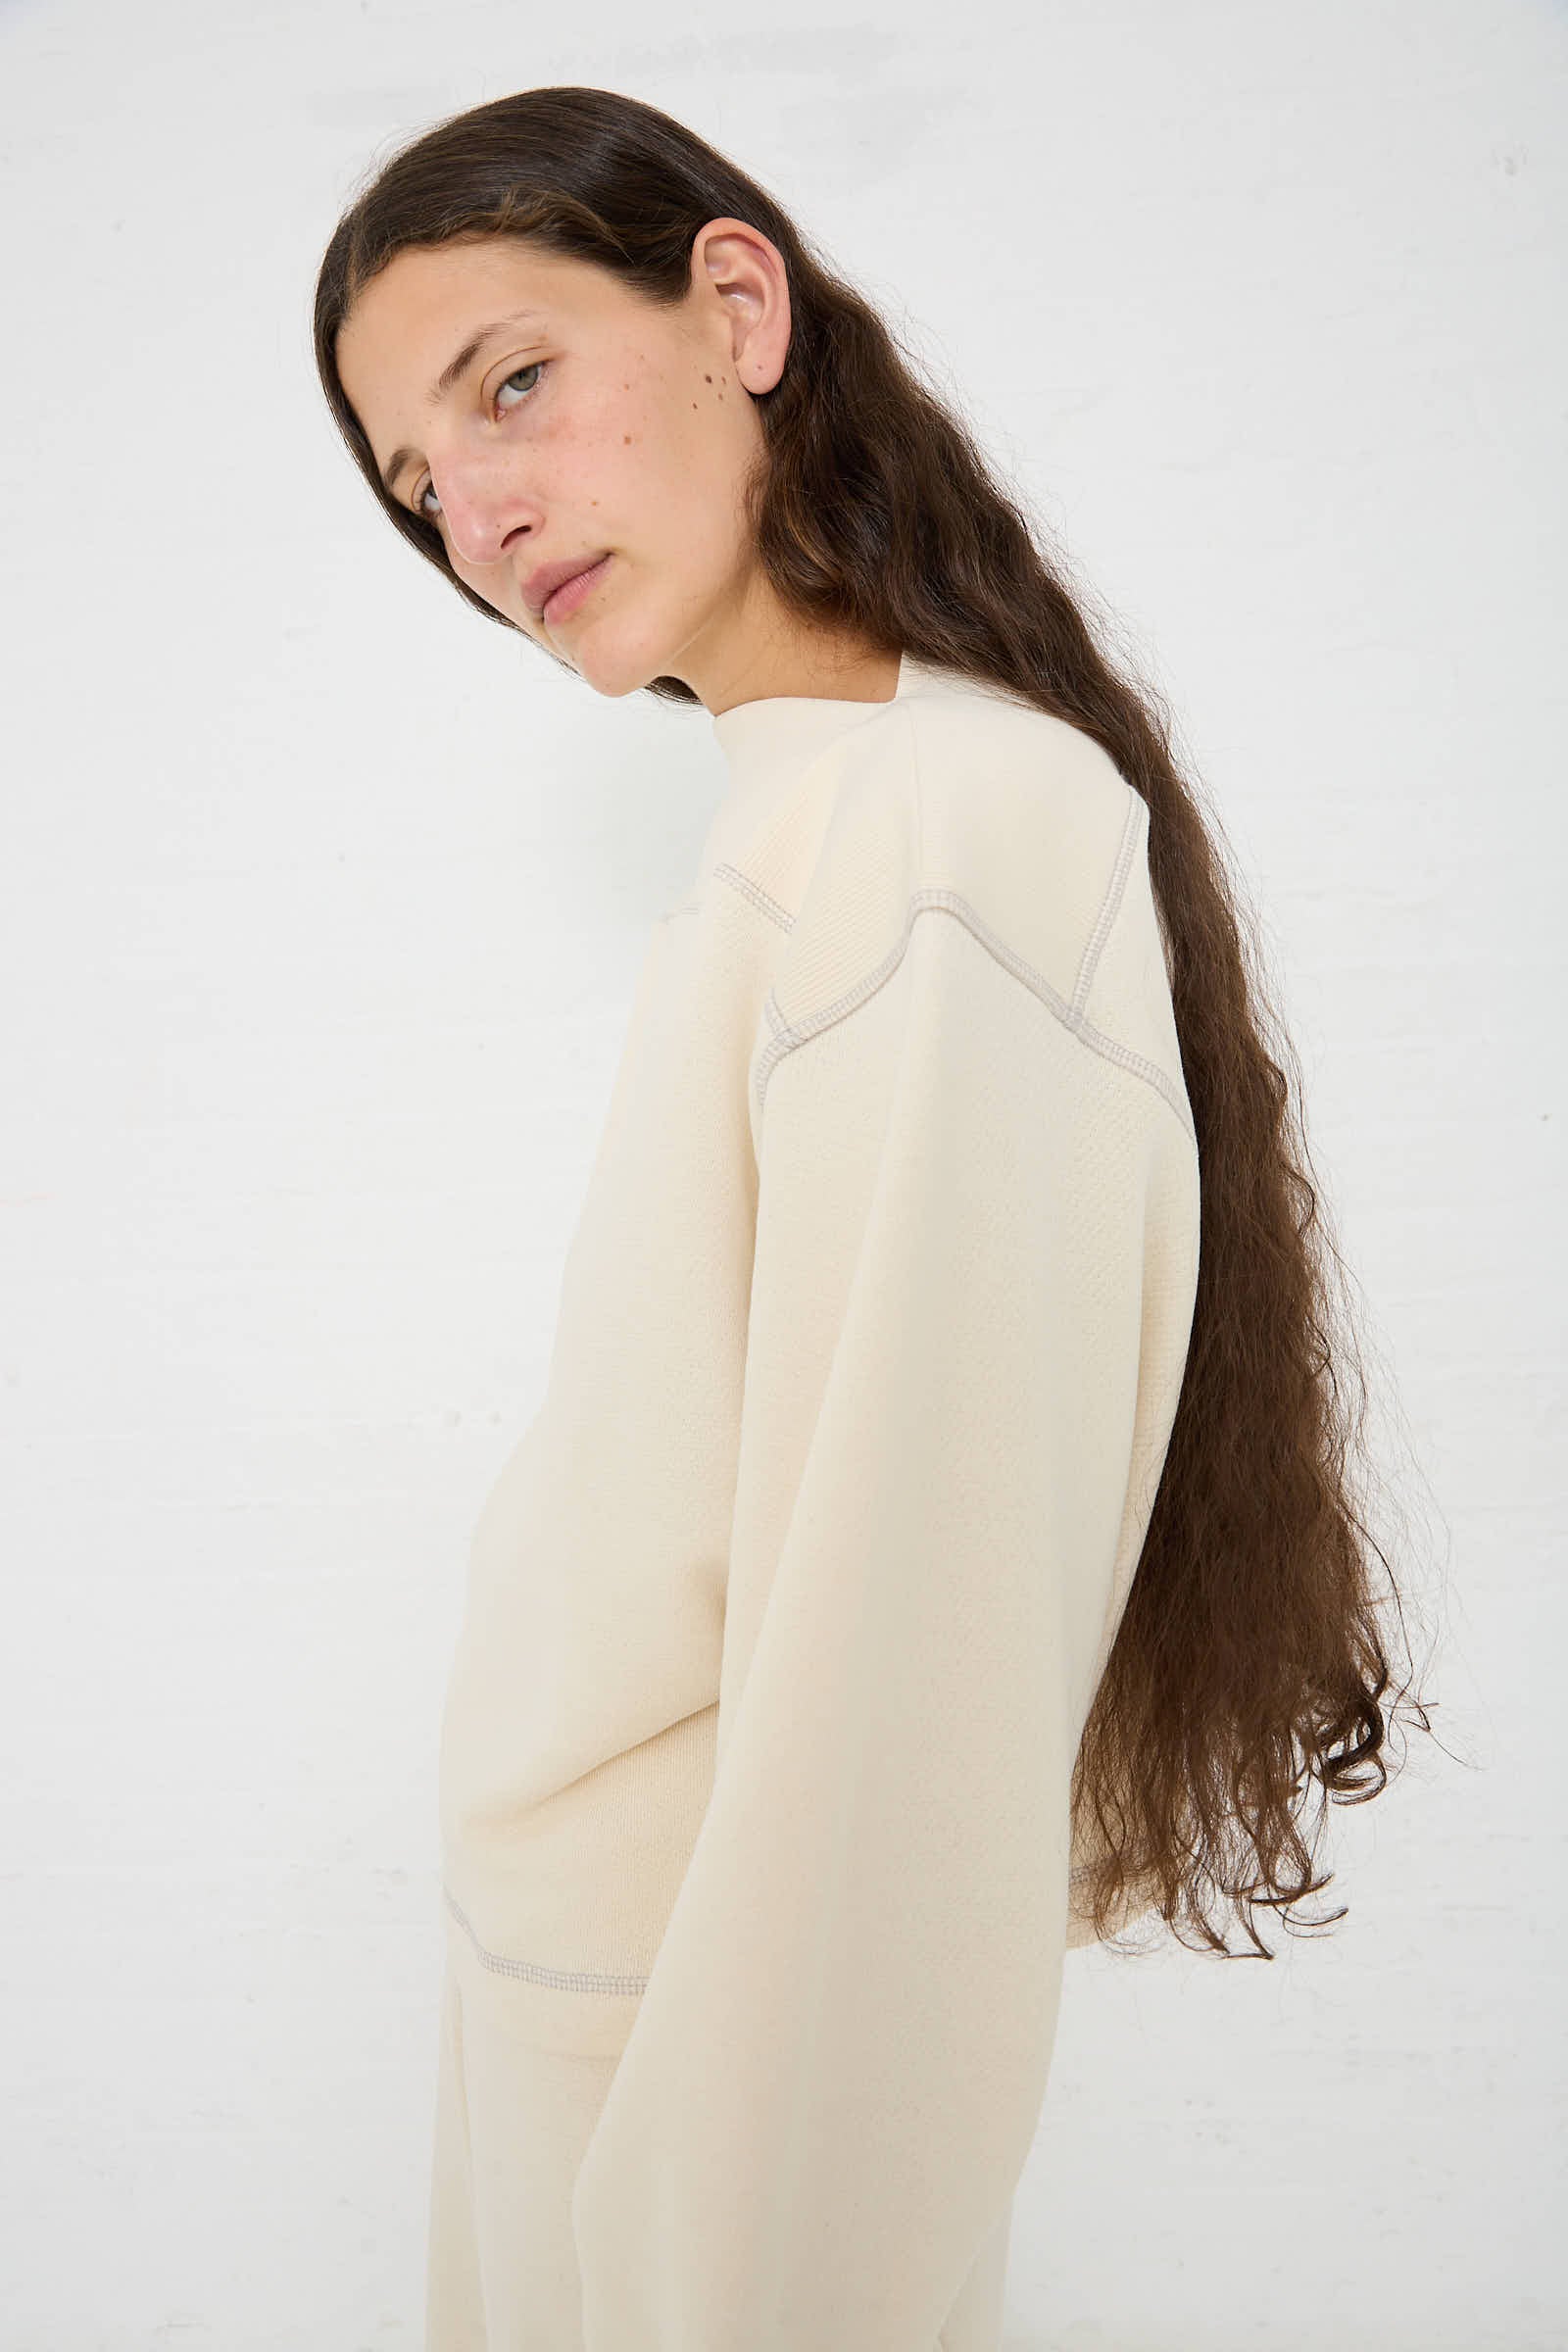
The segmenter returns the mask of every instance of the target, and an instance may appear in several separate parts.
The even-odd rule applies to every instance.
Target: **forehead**
[[[619,287],[611,274],[580,261],[524,247],[518,240],[493,236],[481,240],[404,249],[359,293],[338,332],[337,350],[340,372],[368,367],[375,375],[406,361],[421,367],[439,345],[446,347],[489,320],[526,312],[522,325],[580,323],[612,310]]]

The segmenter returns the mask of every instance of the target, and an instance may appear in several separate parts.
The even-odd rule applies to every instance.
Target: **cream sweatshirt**
[[[506,1977],[524,2039],[619,2059],[572,2195],[587,2352],[926,2352],[1026,2163],[1043,2107],[1066,1949],[1090,1936],[1071,1900],[1069,1775],[1145,1536],[1185,1367],[1199,1260],[1199,1162],[1147,858],[1148,808],[1090,736],[1018,699],[905,658],[891,703],[768,697],[710,719],[728,773],[688,897],[654,923],[583,1205],[565,1259],[546,1393],[479,1514],[441,1733],[440,1806],[446,1900],[485,1965]]]

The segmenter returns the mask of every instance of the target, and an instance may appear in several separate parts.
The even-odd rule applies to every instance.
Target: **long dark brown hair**
[[[553,86],[504,96],[436,124],[380,165],[333,230],[315,289],[315,351],[322,388],[345,442],[392,524],[486,620],[515,627],[451,570],[439,529],[387,495],[335,368],[335,336],[360,292],[404,248],[502,237],[599,266],[651,305],[677,305],[688,295],[694,238],[716,216],[742,219],[773,240],[787,268],[792,338],[778,384],[756,400],[764,441],[748,494],[758,559],[780,601],[807,621],[1020,694],[1095,738],[1149,806],[1149,866],[1170,956],[1174,1010],[1200,1160],[1200,1264],[1187,1366],[1162,1474],[1125,1613],[1082,1736],[1073,1777],[1074,1850],[1095,1856],[1085,1903],[1102,1936],[1142,1905],[1225,1955],[1274,1957],[1256,1933],[1255,1910],[1290,1911],[1333,1877],[1313,1875],[1328,1801],[1364,1802],[1387,1786],[1389,1738],[1401,1708],[1433,1729],[1409,1679],[1395,1687],[1381,1614],[1405,1615],[1388,1556],[1363,1519],[1364,1346],[1349,1308],[1350,1280],[1309,1177],[1298,1060],[1264,986],[1263,960],[1217,819],[1177,768],[1169,711],[1153,689],[1108,659],[1106,617],[1029,519],[871,305],[825,264],[768,192],[676,120],[636,99],[594,87]],[[1234,1905],[1251,1951],[1232,1954],[1207,1908]],[[659,676],[646,691],[687,705],[699,699],[681,680]]]

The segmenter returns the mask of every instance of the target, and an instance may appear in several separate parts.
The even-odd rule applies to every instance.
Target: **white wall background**
[[[706,714],[598,699],[470,613],[389,531],[333,437],[309,360],[309,295],[335,216],[376,155],[447,113],[532,82],[596,81],[670,109],[762,178],[925,354],[1158,678],[1256,895],[1309,1084],[1312,1147],[1415,1446],[1414,1529],[1449,1579],[1433,1740],[1370,1812],[1334,1815],[1340,1928],[1263,1964],[1076,1955],[1012,2245],[1008,2352],[1306,2352],[1329,2337],[1406,2352],[1541,2352],[1568,2341],[1562,2229],[1562,1781],[1556,1768],[1563,1606],[1564,162],[1568,16],[1544,4],[1055,5],[749,18],[716,3],[556,13],[480,0],[8,5],[0,16],[6,753],[0,919],[5,1578],[0,2340],[6,2351],[417,2352],[439,1962],[435,1730],[476,1502],[543,1389],[558,1289],[650,921],[683,892],[723,777]]]

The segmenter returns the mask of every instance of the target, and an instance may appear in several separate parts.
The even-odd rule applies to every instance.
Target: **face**
[[[662,674],[683,679],[712,710],[763,691],[782,640],[798,639],[757,572],[739,504],[744,481],[763,443],[754,398],[776,383],[789,347],[788,278],[776,247],[739,220],[711,220],[694,241],[690,289],[680,307],[661,311],[595,267],[501,237],[401,252],[362,293],[336,338],[338,373],[379,468],[398,459],[390,495],[437,524],[454,571],[489,604],[576,668],[600,693],[620,696]],[[583,592],[540,611],[527,586],[541,566],[609,556]],[[531,316],[486,334],[448,387],[430,389],[477,331],[525,311]]]

